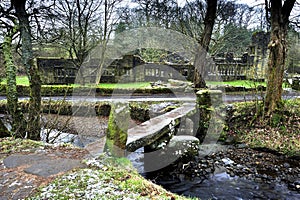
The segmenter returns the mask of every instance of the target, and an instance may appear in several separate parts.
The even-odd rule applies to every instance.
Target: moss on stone
[[[124,156],[126,146],[127,138],[127,132],[129,125],[130,114],[129,107],[127,104],[121,103],[111,104],[111,110],[108,123],[107,136],[106,148],[112,155],[119,156]]]

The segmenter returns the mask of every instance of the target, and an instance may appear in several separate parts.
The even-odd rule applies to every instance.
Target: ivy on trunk
[[[14,65],[11,50],[12,52],[12,39],[13,35],[17,32],[17,26],[16,26],[11,29],[9,27],[6,33],[3,44],[3,51],[6,71],[6,75],[7,85],[6,91],[7,97],[8,111],[11,117],[12,121],[11,126],[12,124],[11,135],[12,135],[16,137],[21,137],[21,138],[25,137],[25,129],[24,124],[25,126],[23,115],[21,110],[18,105],[18,97],[16,79],[16,66]],[[1,127],[4,128],[3,124]]]
[[[32,41],[31,34],[31,29],[29,21],[29,16],[26,11],[26,0],[11,0],[11,3],[15,9],[16,15],[19,22],[19,26],[21,34],[22,46],[22,55],[23,63],[25,67],[29,79],[30,89],[30,101],[29,106],[27,127],[26,128],[27,136],[29,139],[38,140],[40,139],[40,134],[41,126],[40,121],[41,99],[41,80],[39,71],[33,55]]]

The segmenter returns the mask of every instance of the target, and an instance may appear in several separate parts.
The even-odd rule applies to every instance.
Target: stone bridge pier
[[[197,101],[192,110],[187,112],[178,119],[170,121],[170,123],[161,130],[163,132],[162,136],[152,143],[144,147],[144,168],[145,172],[148,172],[157,170],[167,166],[172,163],[181,158],[188,159],[198,154],[200,144],[204,143],[208,144],[217,142],[218,139],[223,128],[223,117],[221,109],[223,104],[222,97],[222,91],[218,90],[202,90],[197,93]]]
[[[200,141],[200,143],[205,143],[207,144],[212,143],[216,143],[219,138],[220,134],[223,129],[224,123],[224,118],[226,117],[226,113],[224,109],[225,107],[223,103],[223,92],[220,90],[201,90],[196,93],[197,97],[197,114],[196,114],[199,119],[197,125],[195,135]]]
[[[130,118],[129,105],[119,104],[112,106],[108,127],[108,133],[106,143],[106,149],[113,155],[118,156],[122,156],[128,153],[133,152],[144,146],[144,171],[149,172],[161,169],[171,164],[180,158],[188,158],[192,156],[198,155],[199,147],[200,143],[216,143],[223,128],[222,115],[220,110],[222,103],[222,91],[201,90],[197,92],[197,99],[196,103],[184,103],[178,108],[164,114],[160,115],[132,128],[128,129],[128,119]]]

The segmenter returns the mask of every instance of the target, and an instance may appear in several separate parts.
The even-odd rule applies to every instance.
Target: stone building
[[[133,55],[124,55],[122,58],[116,59],[112,61],[108,67],[104,67],[102,70],[100,82],[105,83],[130,82],[159,81],[165,81],[168,79],[185,79],[192,80],[193,66],[188,64],[178,64],[170,63],[166,64],[158,63],[145,63],[139,56]],[[79,69],[71,59],[53,58],[38,58],[37,63],[43,75],[42,78],[43,84],[70,84],[74,83],[77,74]],[[81,77],[84,79],[83,83],[95,83],[98,66],[99,61],[94,60],[90,66],[84,67]]]
[[[122,57],[107,61],[107,66],[102,68],[100,82],[105,83],[130,82],[144,82],[165,81],[169,79],[185,79],[191,81],[193,80],[194,66],[189,62],[179,62],[173,63],[169,62],[153,63],[146,63],[139,55],[127,54]],[[252,35],[252,43],[248,48],[248,52],[245,52],[242,56],[237,56],[230,52],[216,55],[212,57],[212,62],[208,64],[205,76],[205,80],[221,80],[225,81],[232,80],[242,80],[246,79],[259,80],[264,80],[268,54],[267,46],[269,39],[269,33],[258,32]],[[95,83],[97,71],[99,70],[100,61],[96,59],[91,59],[86,66],[79,69],[71,59],[49,58],[38,58],[37,63],[43,75],[42,78],[44,84],[69,84],[74,83],[77,74],[79,73],[84,83]]]
[[[257,80],[265,80],[268,61],[268,53],[269,53],[268,49],[268,45],[270,38],[270,33],[268,33],[261,31],[262,32],[257,32],[253,34],[251,39],[252,41],[250,46],[249,47],[249,52],[250,54],[253,58],[253,64],[249,72],[248,78],[250,79]]]
[[[41,77],[43,84],[69,84],[74,83],[78,69],[72,59],[54,58],[37,58],[37,64],[40,70],[42,75]]]

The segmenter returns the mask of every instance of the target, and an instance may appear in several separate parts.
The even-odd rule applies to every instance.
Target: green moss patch
[[[33,149],[38,148],[44,146],[43,142],[30,140],[28,139],[22,139],[18,138],[16,139],[12,137],[8,137],[6,138],[0,138],[0,152],[3,153],[15,153],[25,151],[30,151]]]

